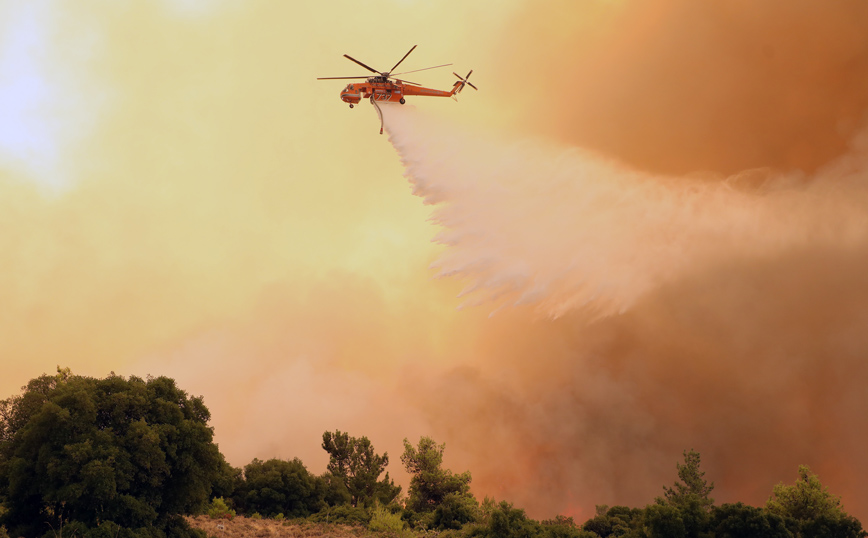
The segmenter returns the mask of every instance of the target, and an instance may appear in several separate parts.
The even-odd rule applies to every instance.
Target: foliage
[[[655,504],[647,507],[645,513],[645,526],[648,532],[649,538],[686,538],[687,532],[679,511],[675,506]]]
[[[583,524],[582,529],[593,533],[602,538],[613,536],[619,537],[633,534],[643,525],[644,512],[642,509],[634,508],[629,508],[625,506],[616,506],[609,508],[606,506],[597,506],[597,515]]]
[[[440,530],[453,529],[460,529],[466,524],[476,521],[479,508],[479,504],[473,496],[468,494],[454,493],[450,493],[445,496],[442,501],[434,510],[432,522],[432,527]]]
[[[394,514],[382,506],[378,506],[373,509],[371,520],[368,524],[368,529],[375,532],[381,532],[390,533],[394,535],[400,534],[404,529],[405,523],[399,514]]]
[[[774,514],[770,514],[762,509],[738,503],[733,504],[725,504],[713,510],[711,525],[717,538],[792,538],[792,533],[786,528],[783,518]]]
[[[236,505],[247,513],[257,512],[269,517],[282,513],[289,517],[305,517],[324,508],[325,484],[321,479],[310,473],[299,458],[289,461],[274,459],[263,461],[256,459],[244,467],[244,482],[236,494]]]
[[[543,520],[541,523],[546,538],[597,538],[597,536],[589,531],[582,530],[574,521],[572,517],[557,515],[554,519],[548,520]]]
[[[335,476],[331,473],[327,471],[319,477],[324,485],[324,502],[329,506],[337,506],[345,504],[350,505],[352,501],[352,498],[343,479]]]
[[[832,514],[822,514],[815,518],[802,522],[800,526],[800,533],[803,538],[861,538],[868,535],[863,529],[861,523],[856,518],[846,514],[830,515]]]
[[[688,451],[684,450],[684,464],[676,464],[677,472],[679,479],[671,488],[664,487],[665,502],[671,506],[681,507],[698,502],[700,506],[707,510],[713,505],[714,500],[708,496],[714,488],[713,482],[709,484],[704,478],[705,472],[700,470],[700,454],[693,450]]]
[[[104,379],[76,376],[59,367],[56,376],[45,375],[30,381],[21,394],[0,402],[0,482],[8,510],[3,518],[17,536],[39,536],[47,529],[76,522],[82,529],[98,529],[101,522],[112,522],[128,529],[151,528],[184,532],[185,524],[172,516],[201,509],[207,501],[222,458],[213,440],[213,429],[207,426],[210,415],[201,398],[191,398],[168,378],[128,379],[112,374]]]
[[[212,483],[212,496],[217,497],[221,497],[225,500],[230,503],[235,494],[243,488],[244,482],[243,470],[232,466],[225,461],[222,457],[217,475]]]
[[[844,514],[839,497],[832,496],[821,484],[817,475],[812,473],[807,465],[801,465],[798,469],[798,478],[792,486],[788,486],[781,483],[774,486],[772,495],[768,500],[766,506],[769,512],[784,517],[790,517],[798,521],[804,521],[811,520],[824,515],[834,517]]]
[[[213,519],[233,519],[236,515],[236,511],[230,508],[222,497],[215,497],[207,509],[206,514]]]
[[[329,473],[343,482],[350,497],[350,503],[354,506],[363,505],[367,506],[376,501],[386,505],[391,502],[401,493],[401,487],[395,485],[387,472],[383,480],[378,480],[389,461],[388,454],[377,455],[368,437],[355,438],[337,429],[335,432],[324,431],[322,447],[331,456],[327,469]]]
[[[442,462],[445,444],[437,445],[434,440],[429,437],[421,437],[417,448],[404,439],[405,450],[401,458],[406,470],[411,476],[407,506],[411,510],[422,513],[435,511],[448,495],[452,494],[465,495],[470,495],[469,486],[471,479],[470,473],[453,474],[450,470],[442,469]]]
[[[370,521],[372,516],[370,511],[362,507],[354,507],[350,505],[340,505],[332,507],[328,507],[317,513],[312,515],[308,519],[313,522],[350,525],[367,525]]]
[[[524,511],[513,507],[510,503],[503,501],[496,505],[487,517],[481,516],[478,523],[465,526],[467,538],[599,538],[595,533],[579,528],[571,518],[561,516],[539,523],[527,517]],[[483,502],[484,506],[491,500],[487,499]]]

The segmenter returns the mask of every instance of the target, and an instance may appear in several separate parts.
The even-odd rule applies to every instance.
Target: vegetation
[[[270,517],[280,514],[290,517],[305,517],[317,512],[326,507],[324,500],[326,492],[326,484],[322,479],[311,474],[298,458],[290,461],[272,459],[264,462],[256,458],[244,468],[244,480],[234,496],[237,508],[247,513],[257,513]]]
[[[371,506],[375,502],[388,504],[401,494],[401,487],[395,485],[387,471],[383,480],[379,480],[389,462],[388,454],[377,455],[368,437],[355,438],[346,433],[337,430],[333,433],[328,431],[323,434],[322,448],[331,456],[326,470],[343,485],[349,495],[349,501],[352,506]]]
[[[127,379],[113,374],[104,379],[77,376],[59,368],[56,376],[43,375],[29,382],[22,394],[0,402],[0,480],[6,512],[2,519],[15,536],[39,536],[65,528],[80,535],[97,536],[114,527],[136,530],[132,535],[169,534],[173,536],[194,535],[179,515],[201,510],[208,501],[223,458],[212,440],[213,430],[207,426],[210,415],[201,398],[191,398],[170,379],[161,377],[144,380],[134,377]]]
[[[416,448],[405,438],[404,443],[405,450],[401,458],[406,470],[411,476],[407,508],[419,512],[433,512],[445,502],[448,497],[452,495],[453,503],[461,503],[460,497],[470,497],[469,488],[471,477],[469,472],[456,475],[449,470],[442,468],[442,463],[445,444],[437,445],[435,441],[429,437],[422,437]]]
[[[867,536],[858,520],[844,511],[840,498],[829,493],[807,466],[800,466],[795,484],[775,486],[765,506],[755,507],[739,503],[715,505],[698,452],[685,450],[683,462],[676,463],[677,481],[645,508],[598,506],[594,517],[580,524],[565,515],[538,522],[510,503],[487,498],[480,503],[470,491],[471,473],[454,473],[442,465],[445,445],[423,436],[415,446],[405,439],[401,461],[411,480],[406,497],[386,472],[388,454],[379,455],[367,437],[357,438],[339,430],[323,433],[322,448],[330,455],[326,472],[319,476],[310,472],[299,459],[253,460],[242,469],[229,466],[213,443],[208,411],[201,398],[191,398],[170,379],[110,376],[100,379],[72,375],[68,369],[58,369],[57,375],[44,375],[29,382],[20,395],[0,402],[0,524],[0,538],[7,537],[6,528],[24,538],[72,536],[87,538],[175,538],[212,535],[251,536],[341,536],[407,538],[745,538],[859,538]]]

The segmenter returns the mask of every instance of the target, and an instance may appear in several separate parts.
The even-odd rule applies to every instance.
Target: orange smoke
[[[235,466],[257,457],[301,457],[315,473],[325,469],[318,436],[334,428],[369,437],[392,456],[392,476],[406,480],[396,464],[402,438],[429,435],[446,444],[446,466],[474,473],[473,491],[516,502],[539,518],[564,510],[592,514],[594,504],[646,504],[676,477],[674,465],[686,447],[700,450],[718,501],[763,502],[775,482],[792,480],[797,464],[808,463],[853,514],[865,518],[868,499],[856,479],[864,474],[866,343],[865,159],[858,138],[868,100],[866,9],[861,1],[700,4],[686,0],[649,2],[427,3],[386,0],[362,10],[357,3],[223,2],[193,13],[146,1],[58,7],[52,67],[78,65],[77,81],[102,103],[87,131],[73,133],[61,152],[69,188],[51,197],[7,169],[0,176],[0,347],[7,393],[59,363],[83,374],[129,373],[173,376],[189,392],[206,397],[221,448]],[[479,93],[462,93],[461,102],[421,100],[391,115],[390,126],[416,191],[434,205],[439,229],[425,222],[429,212],[401,179],[402,167],[366,105],[349,111],[317,76],[355,75],[342,53],[386,69],[416,42],[412,68],[453,61],[461,72],[472,67]],[[449,73],[419,72],[421,84],[449,88]],[[432,260],[453,279],[430,280]],[[445,133],[425,116],[451,118]],[[371,39],[383,27],[389,39]]]
[[[868,6],[858,0],[839,0],[821,3],[804,0],[697,2],[687,0],[657,0],[645,2],[554,2],[550,10],[531,6],[516,20],[497,52],[502,59],[499,75],[511,100],[522,103],[530,125],[547,134],[556,134],[574,144],[603,151],[645,170],[680,174],[700,170],[730,174],[758,166],[812,171],[845,152],[850,139],[861,127],[868,100]]]
[[[645,504],[674,479],[674,465],[686,447],[700,450],[718,502],[764,503],[774,483],[791,480],[798,463],[809,463],[855,516],[865,518],[868,499],[856,478],[867,470],[859,449],[865,445],[868,367],[861,357],[868,344],[862,328],[868,315],[866,188],[865,111],[868,104],[868,8],[857,2],[792,2],[708,4],[668,1],[647,3],[561,3],[555,11],[532,9],[516,18],[497,56],[505,57],[494,92],[520,104],[527,124],[544,137],[556,135],[562,143],[521,143],[444,131],[408,110],[391,113],[393,139],[417,193],[440,205],[435,214],[447,248],[438,263],[443,273],[465,280],[470,297],[492,309],[532,304],[558,320],[534,320],[525,309],[500,311],[485,329],[475,363],[428,382],[428,392],[408,394],[455,446],[472,448],[461,461],[475,471],[475,487],[516,501],[538,515],[568,509],[568,498],[582,504]],[[604,312],[622,312],[588,324],[584,311],[602,302]],[[525,66],[535,74],[515,84],[515,66]],[[624,164],[611,164],[586,149],[620,159]]]

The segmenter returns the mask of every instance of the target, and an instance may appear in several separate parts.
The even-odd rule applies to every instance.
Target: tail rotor
[[[472,68],[464,78],[458,74],[454,72],[453,73],[460,81],[455,83],[455,87],[453,91],[453,95],[461,92],[466,84],[467,85],[471,86],[474,90],[478,90],[478,88],[467,80],[472,73],[473,72]]]

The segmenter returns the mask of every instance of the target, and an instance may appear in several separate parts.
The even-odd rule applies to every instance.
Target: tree
[[[512,504],[502,500],[492,513],[487,524],[472,527],[466,535],[470,538],[530,538],[538,536],[544,536],[544,531],[538,523],[528,518],[523,510],[514,508]]]
[[[682,519],[679,511],[675,506],[669,505],[664,505],[654,504],[648,506],[645,511],[645,524],[649,538],[685,538],[687,534],[686,528]]]
[[[714,488],[713,482],[709,484],[704,478],[705,472],[700,470],[700,454],[692,449],[684,452],[684,464],[676,464],[677,472],[679,479],[671,488],[664,486],[664,503],[672,506],[681,507],[697,502],[707,511],[713,504],[714,500],[708,496]]]
[[[801,536],[805,538],[862,538],[868,535],[863,529],[860,521],[850,515],[844,514],[835,515],[827,514],[822,514],[816,518],[802,523],[800,531]]]
[[[773,487],[773,493],[766,503],[766,507],[769,512],[785,517],[791,517],[799,521],[813,520],[822,515],[839,516],[844,514],[840,499],[828,492],[828,488],[824,488],[820,482],[818,476],[812,472],[808,466],[802,464],[798,469],[798,477],[795,483],[790,486],[780,483]]]
[[[238,507],[243,509],[247,513],[259,513],[266,516],[274,516],[281,513],[288,517],[305,517],[325,507],[324,499],[326,492],[326,484],[322,479],[310,473],[299,458],[288,461],[274,459],[263,461],[256,459],[244,467],[244,483],[236,494],[235,501]]]
[[[831,494],[820,482],[819,478],[805,464],[798,467],[798,477],[795,483],[790,486],[780,483],[773,487],[773,492],[766,504],[766,509],[770,513],[795,521],[795,527],[801,536],[821,538],[828,537],[845,538],[866,536],[860,522],[844,511],[840,498]]]
[[[56,376],[44,375],[29,382],[22,394],[0,402],[0,483],[8,510],[3,519],[16,536],[40,536],[51,527],[75,521],[82,528],[95,528],[104,523],[130,528],[148,528],[176,532],[187,527],[179,515],[200,509],[207,501],[223,460],[213,440],[213,430],[207,424],[210,414],[201,397],[191,398],[169,378],[129,379],[114,375],[101,379],[71,375],[69,369],[59,369]]]
[[[404,438],[405,451],[400,459],[411,477],[407,507],[415,512],[433,512],[444,500],[449,494],[470,495],[469,486],[471,479],[470,473],[453,474],[450,470],[442,468],[443,453],[445,449],[445,444],[437,445],[434,440],[429,437],[421,437],[417,448]]]
[[[777,515],[768,513],[762,509],[738,503],[733,504],[725,504],[713,509],[711,526],[717,538],[792,538],[792,533],[787,529],[783,518]]]
[[[624,506],[615,506],[610,508],[606,505],[596,506],[596,516],[583,524],[582,529],[586,531],[595,533],[598,537],[605,538],[611,536],[624,536],[635,534],[635,530],[642,526],[645,514],[644,510],[637,508],[631,508]]]
[[[329,473],[343,482],[350,496],[350,503],[354,506],[372,504],[374,500],[387,505],[400,494],[401,487],[395,485],[387,473],[383,479],[379,480],[389,461],[388,454],[377,455],[371,442],[367,437],[355,438],[337,429],[335,433],[324,431],[322,446],[331,457],[327,468]]]

